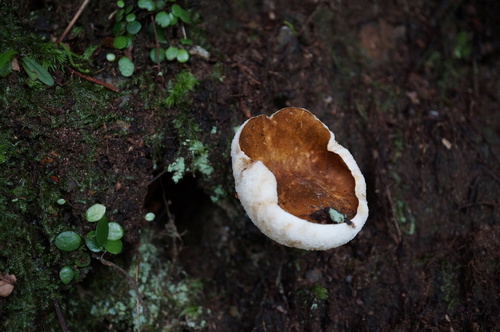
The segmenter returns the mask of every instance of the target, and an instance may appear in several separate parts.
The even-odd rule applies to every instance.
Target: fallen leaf
[[[448,140],[446,138],[442,138],[442,140],[441,141],[444,146],[449,150],[451,149],[452,145],[452,143]]]
[[[15,275],[2,275],[0,272],[0,297],[5,297],[9,296],[12,292],[14,288],[14,285],[17,279],[16,279]]]
[[[20,70],[20,68],[17,58],[14,58],[12,61],[12,70],[15,71],[19,72]]]
[[[419,104],[419,100],[417,94],[417,92],[413,91],[409,92],[406,92],[407,97],[411,100],[412,103],[416,105],[417,104]]]

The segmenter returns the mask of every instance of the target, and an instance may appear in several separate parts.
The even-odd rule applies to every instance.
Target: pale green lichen
[[[172,163],[167,167],[168,172],[174,173],[172,175],[172,180],[176,183],[178,183],[181,178],[183,177],[186,171],[185,162],[183,157],[179,157]]]
[[[195,140],[187,140],[182,144],[189,145],[188,149],[191,153],[193,158],[192,166],[193,170],[199,172],[204,175],[209,176],[213,173],[214,169],[210,164],[208,157],[208,149],[204,146],[202,142]]]
[[[346,216],[336,210],[332,208],[330,208],[329,211],[329,215],[332,221],[336,223],[343,223],[345,220]]]
[[[128,271],[129,275],[138,282],[138,289],[142,296],[143,308],[138,303],[137,296],[134,290],[130,289],[126,292],[110,289],[109,294],[118,294],[113,297],[109,295],[94,302],[91,311],[92,315],[101,319],[105,319],[118,328],[137,331],[141,330],[164,330],[166,326],[173,327],[187,326],[194,330],[202,329],[207,322],[202,318],[209,313],[197,303],[203,289],[203,285],[200,280],[184,276],[181,280],[172,283],[172,275],[176,273],[169,261],[163,259],[163,251],[150,242],[152,236],[150,232],[144,232],[137,257],[132,263]]]
[[[222,185],[219,185],[215,187],[211,196],[210,197],[211,201],[214,202],[214,203],[219,201],[219,200],[227,195],[226,191],[223,189]]]

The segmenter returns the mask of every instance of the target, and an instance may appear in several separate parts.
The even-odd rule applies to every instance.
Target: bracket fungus
[[[266,235],[277,242],[284,245],[309,250],[326,250],[340,246],[352,240],[362,228],[368,216],[368,207],[366,199],[366,186],[364,178],[354,159],[349,151],[336,142],[334,134],[310,112],[304,109],[288,107],[280,110],[270,116],[261,115],[247,120],[236,133],[231,146],[232,165],[237,195],[246,212],[255,225]]]

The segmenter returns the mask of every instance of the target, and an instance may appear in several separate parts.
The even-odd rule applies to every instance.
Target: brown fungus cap
[[[247,120],[238,131],[233,140],[231,151],[234,177],[238,196],[249,217],[259,229],[272,239],[285,245],[312,250],[325,250],[341,245],[351,240],[359,231],[367,219],[366,187],[364,178],[350,153],[335,141],[335,136],[326,126],[307,110],[299,108],[285,108],[268,117],[263,115]]]
[[[261,161],[275,176],[277,181],[278,203],[284,210],[298,217],[314,222],[331,223],[327,220],[321,220],[321,214],[317,212],[328,208],[332,208],[352,219],[356,213],[358,202],[354,189],[355,181],[349,169],[339,155],[326,149],[331,136],[330,131],[313,115],[309,112],[298,108],[286,108],[276,113],[271,119],[264,115],[258,116],[250,120],[241,132],[239,143],[241,149],[250,159]]]

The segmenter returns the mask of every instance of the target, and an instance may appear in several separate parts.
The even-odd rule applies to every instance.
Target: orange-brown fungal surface
[[[354,190],[355,180],[346,164],[338,154],[328,151],[327,147],[331,136],[330,131],[313,115],[309,112],[298,108],[287,108],[278,112],[271,118],[264,115],[258,116],[248,121],[241,133],[239,141],[241,150],[251,159],[261,161],[276,177],[279,206],[289,213],[312,222],[329,222],[325,220],[317,220],[322,217],[317,212],[326,208],[332,208],[352,219],[357,212],[358,201]]]
[[[342,245],[353,239],[363,226],[368,216],[368,206],[366,200],[366,184],[363,176],[350,152],[335,141],[335,135],[308,110],[297,108],[285,108],[270,116],[257,116],[246,121],[236,133],[231,146],[232,165],[236,191],[240,201],[253,223],[265,234],[272,239],[284,245],[310,250],[325,250]]]

